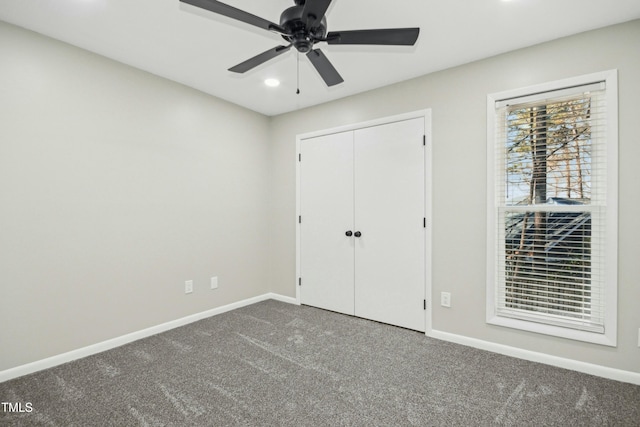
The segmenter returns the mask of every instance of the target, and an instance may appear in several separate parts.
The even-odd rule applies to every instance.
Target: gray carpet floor
[[[32,413],[0,412],[0,426],[107,426],[216,426],[239,425],[262,426],[337,426],[544,425],[581,426],[593,425],[640,426],[640,387],[517,359],[429,338],[420,333],[310,307],[265,301],[125,345],[96,355],[0,384],[0,401],[32,403]]]

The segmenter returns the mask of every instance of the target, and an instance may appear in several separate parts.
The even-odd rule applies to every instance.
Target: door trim
[[[426,141],[425,150],[425,216],[426,220],[425,241],[425,293],[427,300],[425,318],[425,334],[430,335],[432,328],[432,309],[433,305],[432,284],[432,175],[432,151],[431,108],[407,113],[321,130],[296,135],[296,150],[295,154],[296,172],[296,210],[294,219],[296,226],[296,274],[294,280],[294,284],[296,291],[296,303],[301,304],[300,288],[299,283],[301,271],[300,255],[301,249],[301,236],[299,218],[301,210],[300,195],[301,188],[300,179],[301,162],[299,162],[301,150],[301,141],[306,139],[381,125],[423,117]]]

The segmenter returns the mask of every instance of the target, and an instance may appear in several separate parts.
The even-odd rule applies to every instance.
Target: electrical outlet
[[[216,276],[212,277],[211,276],[210,288],[213,290],[218,288],[218,277]]]
[[[187,280],[189,281],[185,281],[185,294],[188,294],[193,292],[193,280]]]
[[[441,306],[446,307],[451,307],[451,294],[448,292],[441,292]]]

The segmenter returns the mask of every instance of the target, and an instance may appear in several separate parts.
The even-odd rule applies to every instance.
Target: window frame
[[[604,71],[491,94],[487,95],[487,243],[486,320],[488,324],[523,330],[542,334],[615,347],[617,343],[617,251],[618,227],[617,222],[618,212],[618,97],[617,70]],[[496,157],[496,134],[497,104],[507,99],[535,96],[542,93],[562,90],[600,82],[605,82],[606,122],[605,140],[606,148],[606,201],[605,244],[599,248],[605,253],[605,286],[604,333],[594,332],[497,315],[498,268],[501,263],[497,258],[500,242],[498,238],[499,208],[496,179],[498,168],[502,168]]]

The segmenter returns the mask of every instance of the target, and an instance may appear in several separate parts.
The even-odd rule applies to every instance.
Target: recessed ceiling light
[[[269,78],[264,81],[265,85],[269,86],[270,87],[276,87],[280,85],[280,81],[277,79],[273,78]]]

